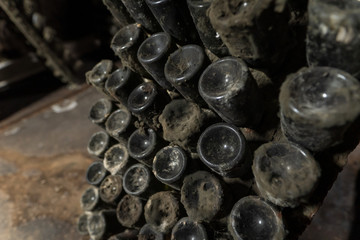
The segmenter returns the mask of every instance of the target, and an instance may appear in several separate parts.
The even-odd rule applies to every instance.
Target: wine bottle
[[[214,111],[225,121],[241,127],[249,127],[257,125],[260,121],[263,113],[263,109],[262,98],[259,92],[257,84],[253,78],[245,62],[238,58],[232,57],[225,57],[209,65],[202,74],[199,81],[199,91],[201,96]]]
[[[360,2],[351,0],[339,1],[317,0],[309,0],[308,11],[309,19],[308,24],[306,46],[306,53],[309,66],[327,66],[337,68],[345,71],[359,79],[360,77],[360,51],[360,31],[359,27],[360,21]]]
[[[104,167],[113,175],[120,175],[122,176],[127,168],[128,165],[132,162],[129,158],[129,156],[127,148],[125,144],[124,143],[120,143],[114,145],[106,151],[104,158]]]
[[[99,162],[98,161],[91,163],[86,172],[86,179],[88,183],[95,186],[99,186],[104,179],[109,173],[105,168],[102,162]]]
[[[120,107],[120,108],[113,112],[111,114],[107,119],[105,123],[105,127],[106,131],[109,135],[115,139],[120,142],[126,142],[126,140],[129,136],[131,132],[133,132],[135,128],[134,127],[133,122],[134,124],[134,119],[132,119],[131,113],[124,107]]]
[[[163,240],[165,239],[164,234],[157,230],[155,228],[152,224],[145,224],[140,230],[138,239],[141,240]]]
[[[107,96],[110,94],[106,91],[105,87],[105,83],[107,79],[111,73],[113,68],[113,63],[111,60],[105,59],[103,60],[102,60],[93,67],[90,71],[86,72],[85,77],[86,75],[86,81],[93,86],[101,93]]]
[[[163,183],[170,186],[176,190],[180,190],[188,164],[188,159],[186,153],[180,147],[176,146],[167,146],[158,151],[155,156],[153,162],[153,172],[156,178]]]
[[[102,201],[111,205],[116,205],[120,199],[120,198],[122,191],[122,177],[118,175],[108,175],[101,183],[99,189],[99,194]]]
[[[215,31],[210,22],[209,16],[208,16],[207,12],[211,4],[212,0],[187,0],[187,4],[194,23],[201,40],[205,47],[209,50],[216,55],[221,57],[228,56],[229,52],[227,48],[221,39],[219,34]]]
[[[201,223],[194,221],[188,217],[184,217],[178,221],[172,230],[171,236],[171,240],[184,240],[191,239],[208,240],[208,237],[207,232],[205,228]]]
[[[114,109],[114,105],[113,104],[109,99],[102,98],[98,100],[91,106],[89,114],[89,118],[91,122],[103,128],[105,128],[105,123],[107,119],[110,115],[113,109]]]
[[[134,22],[134,19],[132,19],[126,8],[122,2],[118,0],[103,0],[103,3],[111,13],[112,15],[118,22],[122,27],[132,23]]]
[[[255,179],[256,185],[261,195],[266,199],[279,206],[286,207],[295,207],[302,203],[305,203],[316,187],[321,174],[321,170],[318,164],[310,153],[305,149],[291,142],[284,141],[282,142],[272,142],[261,145],[254,153],[254,159],[252,168]]]
[[[176,47],[171,38],[170,35],[164,32],[160,32],[152,35],[143,42],[140,46],[137,53],[137,57],[139,61],[142,65],[149,73],[153,78],[161,87],[165,89],[172,90],[173,88],[171,84],[166,80],[164,72],[164,67],[167,60],[169,56],[176,48]]]
[[[121,0],[134,20],[147,30],[153,33],[156,32],[160,31],[161,28],[148,7],[145,3],[144,0]]]
[[[166,63],[164,70],[166,79],[174,86],[185,99],[189,101],[193,101],[200,105],[204,105],[204,101],[200,96],[198,90],[198,83],[200,76],[204,69],[208,66],[209,62],[205,54],[203,49],[198,45],[190,44],[191,45],[186,45],[180,48],[171,54]]]
[[[85,211],[92,211],[97,209],[103,205],[101,202],[101,201],[98,188],[94,187],[95,186],[90,186],[83,192],[80,200],[81,208]]]
[[[274,207],[266,202],[258,196],[248,196],[241,199],[234,205],[229,218],[229,230],[234,238],[239,240],[246,239],[264,239],[275,240],[284,239],[286,235],[285,232],[283,222],[281,217],[281,213]]]
[[[225,123],[217,123],[207,128],[201,135],[198,141],[197,147],[197,151],[202,162],[211,169],[211,170],[224,177],[241,177],[247,174],[251,169],[252,160],[247,149],[247,144],[244,135],[233,125]]]
[[[133,89],[137,86],[143,82],[142,78],[136,73],[132,71],[128,68],[127,67],[123,67],[116,70],[110,75],[106,81],[105,86],[106,91],[118,102],[125,106],[127,106],[127,102],[128,96]]]
[[[171,35],[180,45],[198,42],[199,37],[198,36],[195,28],[191,20],[191,17],[185,1],[163,0],[145,0],[146,3],[164,31]]]
[[[146,35],[141,28],[139,24],[134,23],[126,26],[120,29],[114,36],[111,42],[111,47],[115,54],[120,58],[123,65],[124,66],[129,68],[133,71],[141,75],[141,76],[149,78],[151,76],[147,72],[142,66],[139,62],[137,58],[137,51],[141,43],[146,39]]]
[[[77,221],[77,232],[81,235],[87,235],[89,234],[87,228],[87,219],[88,217],[86,213],[82,213],[84,214],[80,215]]]
[[[101,132],[94,133],[91,137],[88,143],[87,150],[90,155],[93,155],[101,159],[104,157],[104,153],[113,145],[114,141],[114,140],[110,138],[110,137],[106,132],[100,131]]]
[[[120,232],[124,230],[124,229],[118,222],[116,218],[116,212],[113,210],[101,210],[103,211],[95,212],[91,212],[88,217],[87,222],[88,220],[88,226],[87,226],[90,237],[93,240],[97,240],[106,239],[112,235]]]
[[[347,73],[338,69],[327,67],[316,67],[312,68],[303,68],[296,73],[288,76],[285,82],[282,84],[279,98],[280,104],[280,115],[282,131],[289,140],[297,143],[311,151],[320,151],[337,144],[342,141],[343,135],[351,124],[360,115],[360,85],[359,81]]]

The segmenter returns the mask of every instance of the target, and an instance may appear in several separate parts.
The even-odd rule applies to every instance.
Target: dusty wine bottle
[[[108,175],[101,183],[99,189],[99,193],[101,200],[107,203],[112,205],[116,205],[120,198],[122,191],[122,177],[118,175]]]
[[[129,158],[128,150],[127,149],[125,144],[124,143],[121,143],[114,145],[106,151],[104,159],[104,167],[113,175],[120,175],[122,176],[127,168],[128,165],[132,162]]]
[[[126,8],[122,2],[118,0],[103,0],[103,3],[111,13],[114,18],[118,21],[121,27],[125,26],[134,22],[134,19],[132,19]]]
[[[360,23],[360,4],[358,1],[350,0],[339,1],[323,0],[310,0],[308,7],[309,21],[308,25],[306,47],[307,59],[309,66],[327,66],[341,69],[359,79],[360,75],[360,31],[359,27]]]
[[[134,89],[140,84],[144,82],[143,81],[141,77],[136,73],[135,73],[128,68],[127,67],[123,67],[116,70],[109,76],[105,84],[105,88],[108,93],[117,101],[121,103],[122,105],[126,106],[129,93]]]
[[[260,121],[263,113],[263,109],[262,98],[259,92],[257,84],[244,61],[238,58],[232,57],[225,57],[209,65],[202,74],[199,81],[199,91],[201,96],[214,111],[225,121],[241,127],[249,127],[257,125]]]
[[[132,132],[133,132],[135,128],[133,124],[134,120],[135,119],[132,119],[131,113],[124,107],[120,107],[119,109],[111,113],[111,114],[107,119],[105,123],[106,132],[112,137],[120,142],[127,142],[126,140]]]
[[[281,214],[278,210],[266,202],[258,196],[248,196],[241,199],[234,205],[229,218],[229,230],[234,238],[235,240],[252,239],[258,239],[277,240],[284,239],[285,235],[284,225],[282,221]]]
[[[115,235],[111,236],[108,240],[136,240],[138,239],[138,235],[139,231],[136,229],[126,229],[125,231]]]
[[[107,96],[109,96],[109,94],[105,89],[105,83],[107,79],[111,73],[113,68],[113,63],[111,60],[105,59],[103,60],[102,60],[93,67],[90,71],[86,72],[85,77],[86,75],[86,81],[97,89],[98,91]]]
[[[81,204],[81,208],[85,211],[92,211],[99,208],[98,206],[102,206],[98,188],[94,187],[95,186],[90,186],[84,191],[81,197],[80,204]]]
[[[191,17],[185,1],[163,0],[145,0],[146,3],[164,31],[171,35],[175,39],[182,45],[185,44],[198,42],[198,36],[195,28],[191,20]]]
[[[153,78],[161,87],[169,90],[173,89],[172,85],[166,80],[164,73],[164,67],[167,60],[169,56],[176,48],[175,44],[172,41],[170,35],[164,32],[153,34],[153,35],[145,40],[140,46],[137,53],[137,57],[139,61],[142,65],[150,74]]]
[[[124,230],[124,229],[118,222],[116,218],[116,212],[113,210],[103,210],[99,212],[91,212],[88,217],[87,222],[88,220],[88,227],[87,225],[88,230],[91,240],[97,240],[106,239],[112,235],[116,233],[118,233]]]
[[[142,130],[138,129],[132,133],[128,141],[128,146],[127,144],[128,151],[130,156],[135,159],[149,167],[152,167],[154,157],[157,152],[165,143],[159,139],[153,129],[149,128],[150,129]]]
[[[211,170],[224,177],[241,177],[248,173],[251,169],[252,160],[246,152],[248,152],[245,137],[235,126],[225,123],[217,123],[207,128],[201,135],[198,141],[197,147],[197,151],[202,162],[211,169]]]
[[[225,45],[222,41],[219,34],[215,31],[210,22],[207,12],[211,4],[212,0],[187,0],[187,4],[194,23],[201,40],[205,47],[209,50],[216,55],[221,57],[229,55],[229,51]]]
[[[280,112],[281,126],[284,134],[289,140],[297,143],[311,151],[320,151],[341,142],[343,135],[350,125],[360,115],[360,85],[359,81],[347,73],[337,69],[326,67],[303,68],[296,73],[288,76],[285,82],[282,84],[279,98],[280,104]]]
[[[142,164],[138,163],[128,168],[123,177],[123,188],[127,194],[137,196],[143,198],[141,199],[146,199],[156,191],[158,187],[159,183],[155,183],[155,179],[151,172],[147,167]]]
[[[178,146],[167,146],[158,151],[155,156],[153,162],[153,172],[156,178],[163,183],[170,186],[176,190],[180,190],[183,180],[187,167],[187,163],[188,161],[186,153]]]
[[[139,229],[140,228],[144,225],[145,221],[143,213],[143,203],[141,199],[135,196],[129,195],[125,195],[120,201],[118,205],[116,210],[117,214],[117,218],[121,225],[125,227],[131,228],[135,228]]]
[[[164,71],[166,79],[174,86],[185,99],[189,101],[193,101],[198,104],[203,105],[203,100],[200,96],[197,89],[200,76],[204,69],[208,66],[209,62],[202,48],[197,45],[191,44],[182,47],[177,50],[171,54],[166,63]]]
[[[171,240],[185,240],[190,239],[203,240],[207,240],[208,238],[207,233],[205,228],[201,223],[194,221],[187,217],[180,219],[176,224],[172,230],[171,236]]]
[[[199,108],[199,105],[184,99],[175,99],[166,105],[162,113],[159,117],[159,121],[162,127],[163,131],[163,138],[167,141],[171,142],[179,146],[188,152],[195,153],[196,155],[196,143],[201,132],[203,127],[204,129],[207,125],[219,120],[211,110]]]
[[[254,159],[252,168],[255,179],[256,185],[261,195],[266,199],[279,206],[286,207],[296,207],[301,203],[306,201],[317,185],[321,172],[321,170],[318,164],[310,153],[305,149],[293,143],[285,141],[283,142],[272,142],[261,145],[254,153]]]
[[[123,65],[128,68],[144,77],[151,77],[147,72],[142,66],[139,62],[137,58],[137,51],[141,43],[146,39],[146,35],[141,28],[139,24],[134,23],[126,26],[120,29],[114,36],[111,42],[111,47],[114,52],[121,60]]]
[[[171,100],[165,91],[164,93],[161,89],[157,88],[155,84],[150,82],[145,82],[134,89],[130,94],[128,100],[128,107],[131,112],[141,120],[145,122],[148,126],[156,130],[158,129],[157,117],[161,112],[164,108],[166,104]]]
[[[151,196],[147,202],[145,206],[144,211],[145,218],[147,223],[151,224],[159,231],[163,233],[167,233],[171,231],[171,230],[178,220],[180,216],[181,212],[181,208],[180,203],[178,199],[174,193],[169,191],[165,191],[161,192],[158,192]]]
[[[210,21],[215,30],[219,33],[222,40],[228,48],[231,55],[242,59],[250,65],[260,67],[270,67],[278,66],[282,63],[291,44],[291,38],[288,23],[290,15],[287,6],[287,1],[279,3],[274,0],[265,1],[259,0],[251,1],[213,0],[209,9],[209,15]]]
[[[88,217],[86,213],[82,213],[84,214],[80,215],[77,221],[77,232],[81,235],[87,235],[89,234],[87,228],[87,217]]]
[[[139,233],[138,240],[163,240],[165,239],[164,234],[155,229],[155,227],[151,224],[146,224],[140,229]]]
[[[208,222],[215,218],[221,217],[226,215],[230,209],[232,200],[232,197],[226,188],[224,183],[220,182],[220,180],[211,174],[205,171],[198,171],[185,177],[181,191],[181,202],[184,206],[187,214],[192,220],[197,221],[203,221]]]
[[[161,29],[157,21],[146,4],[145,5],[144,0],[121,0],[134,20],[142,26],[147,30],[153,33],[160,31]]]
[[[86,179],[88,183],[95,186],[99,186],[106,176],[109,174],[105,168],[102,162],[96,162],[98,161],[94,162],[88,167],[88,168],[86,172]]]
[[[102,98],[98,100],[91,106],[89,114],[89,118],[91,122],[103,128],[105,128],[105,123],[107,119],[110,115],[113,109],[114,109],[114,105],[113,104],[109,99]]]
[[[110,138],[110,136],[106,133],[102,131],[101,131],[92,135],[88,143],[87,149],[88,153],[97,157],[101,159],[103,158],[106,151],[113,145],[114,141],[114,140]]]

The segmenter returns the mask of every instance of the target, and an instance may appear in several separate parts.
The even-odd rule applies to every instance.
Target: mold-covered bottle
[[[125,195],[120,201],[118,205],[116,210],[117,214],[117,218],[121,225],[125,227],[132,228],[136,228],[138,229],[142,227],[145,222],[144,215],[144,209],[143,211],[144,206],[143,201],[138,197],[131,195]]]
[[[254,126],[260,122],[263,112],[262,98],[259,92],[257,84],[244,61],[238,58],[232,57],[225,57],[209,65],[202,74],[199,81],[199,91],[201,96],[214,111],[225,121],[233,124],[237,126]]]
[[[129,158],[129,156],[127,148],[125,144],[124,143],[120,143],[114,145],[106,151],[104,158],[104,167],[113,175],[123,175],[128,165],[132,162]]]
[[[153,33],[160,31],[161,29],[157,21],[146,4],[144,0],[121,0],[134,20],[142,26],[147,30]]]
[[[282,84],[279,98],[280,102],[280,113],[281,125],[283,132],[288,139],[312,151],[320,151],[341,142],[343,135],[350,125],[360,115],[360,85],[359,81],[347,73],[338,69],[327,67],[315,67],[301,69],[296,73],[288,76],[285,82]]]
[[[159,231],[163,233],[169,233],[173,227],[179,219],[181,213],[181,207],[180,202],[176,194],[170,191],[164,191],[162,192],[158,192],[151,196],[147,202],[145,206],[144,211],[145,218],[147,223],[151,224]]]
[[[341,69],[351,74],[359,80],[360,76],[360,4],[358,1],[350,0],[337,1],[327,0],[309,0],[308,13],[309,17],[307,33],[306,50],[308,64],[311,66],[327,66]]]
[[[246,141],[244,136],[235,126],[224,123],[217,123],[207,128],[201,135],[198,141],[197,147],[197,151],[202,162],[211,169],[211,170],[224,177],[241,177],[247,174],[251,169],[252,160],[248,153]]]
[[[136,88],[139,84],[143,83],[143,81],[141,77],[136,73],[132,71],[128,68],[127,67],[123,67],[116,70],[109,76],[105,84],[105,88],[108,93],[117,101],[126,107],[127,103],[128,96],[132,90]]]
[[[176,224],[172,230],[171,236],[171,240],[180,240],[193,239],[204,240],[208,240],[207,232],[206,229],[201,223],[194,221],[187,217],[180,219]]]
[[[137,53],[137,57],[139,61],[142,65],[150,74],[154,79],[161,87],[169,90],[173,89],[172,85],[166,80],[164,72],[164,67],[167,60],[169,56],[176,48],[176,47],[171,38],[170,35],[164,32],[160,32],[152,35],[143,42],[140,46]]]
[[[99,193],[101,200],[107,203],[112,205],[116,205],[120,198],[122,191],[122,177],[118,175],[109,175],[102,181],[99,187]]]
[[[289,11],[287,5],[287,1],[278,2],[274,0],[265,1],[261,0],[248,1],[232,0],[213,0],[208,12],[211,24],[220,35],[221,39],[228,48],[231,55],[242,59],[252,66],[277,68],[283,61],[292,43],[291,35],[288,24],[290,17]]]
[[[114,36],[111,42],[111,47],[114,52],[121,60],[123,66],[130,68],[132,71],[136,72],[142,76],[147,77],[151,77],[148,73],[142,66],[139,62],[137,58],[137,51],[141,43],[146,39],[146,35],[141,28],[139,24],[134,23],[126,26],[120,29]]]
[[[197,104],[204,105],[203,100],[200,96],[198,90],[198,83],[200,76],[204,69],[208,66],[209,62],[205,54],[203,48],[197,45],[191,44],[190,45],[186,45],[180,48],[171,54],[166,63],[164,71],[166,79],[175,87],[186,100],[196,102]]]
[[[188,216],[195,221],[203,221],[208,222],[216,218],[224,217],[229,212],[231,205],[232,199],[231,195],[226,188],[225,184],[213,175],[205,171],[198,171],[185,177],[181,191],[181,202],[184,206]]]
[[[310,153],[305,149],[291,142],[283,141],[285,142],[272,142],[261,145],[254,153],[254,159],[252,168],[255,179],[256,185],[261,195],[266,199],[279,206],[286,207],[295,207],[302,203],[306,203],[308,199],[316,187],[321,174],[321,170],[318,164]]]
[[[186,153],[180,147],[176,146],[168,146],[163,148],[157,152],[154,158],[153,165],[153,171],[156,178],[160,181],[167,185],[168,185],[177,190],[180,190],[185,173],[188,166],[188,159]]]
[[[139,197],[143,199],[147,199],[148,198],[159,189],[161,183],[157,182],[155,178],[149,169],[144,165],[139,163],[131,166],[128,168],[123,177],[123,188],[127,194],[132,195]]]
[[[280,240],[284,239],[285,235],[285,231],[282,219],[281,214],[278,210],[268,203],[259,197],[255,196],[248,196],[241,199],[234,205],[229,218],[229,224],[228,228],[235,240],[252,239],[265,240]]]
[[[198,41],[198,36],[195,28],[191,20],[191,17],[185,1],[167,0],[145,0],[146,4],[147,4],[157,20],[160,25],[164,31],[171,35],[176,41],[182,44],[194,43]]]
[[[222,57],[220,56],[225,56],[229,55],[228,49],[222,41],[219,34],[215,31],[210,22],[209,16],[208,16],[207,12],[211,4],[212,0],[187,0],[187,4],[191,14],[193,21],[198,32],[201,40],[206,48],[216,55]]]
[[[114,109],[114,105],[113,104],[109,99],[102,98],[98,100],[91,106],[89,114],[89,118],[91,122],[103,128],[105,128],[105,123],[107,119],[110,115],[113,109]]]

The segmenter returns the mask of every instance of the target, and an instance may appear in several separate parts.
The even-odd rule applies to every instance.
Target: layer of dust
[[[163,138],[168,141],[178,145],[181,147],[186,149],[190,137],[195,134],[200,132],[200,128],[202,125],[205,118],[205,115],[197,104],[182,99],[180,100],[174,100],[166,106],[159,118],[159,121],[162,126],[163,130]]]
[[[192,219],[196,221],[202,221],[200,220],[208,221],[212,220],[219,212],[223,201],[223,191],[219,181],[211,174],[207,172],[203,171],[199,171],[186,177],[183,186],[181,190],[181,201],[185,208],[188,216]]]
[[[178,220],[179,216],[179,202],[172,193],[167,191],[168,192],[159,192],[151,196],[145,206],[145,216],[146,222],[152,224],[161,232],[165,233],[169,232]]]
[[[140,199],[134,196],[129,195],[125,195],[122,199],[119,204],[117,210],[117,216],[119,221],[123,226],[131,228],[138,222],[140,218],[143,213],[143,207],[142,203]]]

